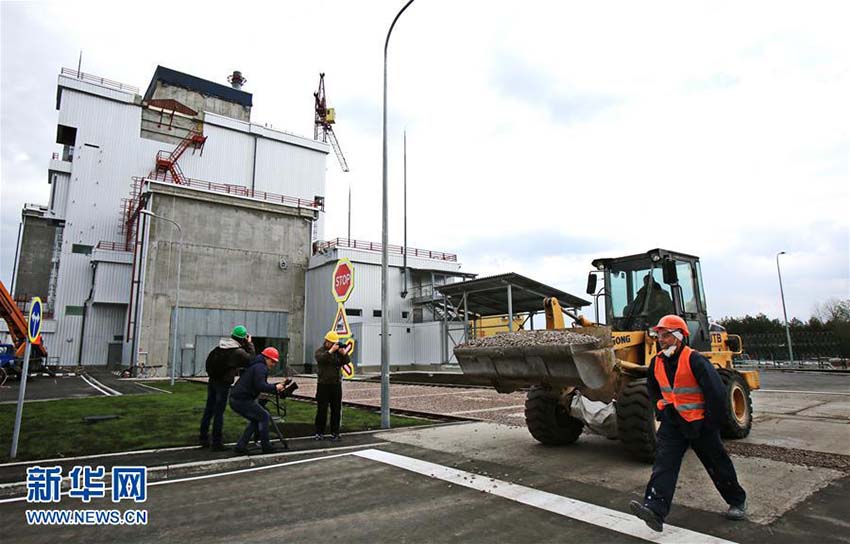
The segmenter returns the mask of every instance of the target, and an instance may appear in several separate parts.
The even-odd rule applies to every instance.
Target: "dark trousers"
[[[663,421],[657,435],[656,457],[651,478],[646,489],[644,504],[664,519],[669,513],[679,474],[682,459],[689,446],[693,448],[724,500],[730,505],[740,505],[745,502],[746,493],[739,484],[734,467],[723,445],[718,430],[703,427],[696,438],[689,439],[685,437],[677,426]]]
[[[261,446],[264,448],[270,448],[269,435],[269,428],[270,414],[254,399],[230,398],[230,404],[231,408],[240,415],[249,421],[243,433],[236,446],[240,448],[245,448],[250,440],[254,437],[255,433],[259,434]]]
[[[335,384],[318,384],[316,393],[317,411],[315,421],[315,429],[317,434],[324,434],[326,426],[328,408],[330,407],[330,430],[332,434],[338,434],[340,429],[341,411],[342,389],[341,383]]]
[[[222,444],[224,414],[227,404],[230,386],[226,385],[221,385],[208,383],[206,406],[203,415],[200,426],[200,440],[204,442],[209,441],[209,432],[210,422],[212,419],[212,444]]]

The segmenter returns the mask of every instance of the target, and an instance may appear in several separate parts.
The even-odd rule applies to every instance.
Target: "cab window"
[[[697,313],[699,310],[693,277],[694,277],[690,262],[677,262],[676,265],[679,285],[681,286],[682,300],[685,313]]]

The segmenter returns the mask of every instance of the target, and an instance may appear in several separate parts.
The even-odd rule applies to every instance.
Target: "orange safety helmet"
[[[277,349],[273,347],[267,347],[260,353],[264,356],[271,359],[275,362],[279,362],[279,353]]]
[[[662,317],[659,321],[657,325],[653,327],[653,330],[665,329],[669,329],[673,330],[678,329],[682,331],[685,336],[689,336],[689,331],[686,322],[681,317],[671,314]]]

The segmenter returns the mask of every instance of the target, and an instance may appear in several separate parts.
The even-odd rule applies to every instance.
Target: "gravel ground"
[[[468,343],[458,345],[457,348],[470,347],[518,347],[536,345],[561,345],[568,344],[572,345],[593,343],[597,341],[595,337],[587,335],[565,331],[542,330],[538,331],[521,331],[514,333],[504,333],[486,337],[474,339]]]
[[[520,391],[509,394],[500,394],[489,388],[474,388],[392,384],[390,404],[392,409],[451,416],[518,427],[525,427],[524,412],[525,392]],[[730,454],[768,459],[804,466],[829,468],[850,474],[850,456],[837,454],[759,444],[746,443],[738,441],[724,442]],[[346,381],[343,385],[343,401],[380,408],[380,384],[374,382]],[[296,379],[300,387],[295,394],[312,399],[315,395],[315,379],[301,376]]]
[[[792,464],[833,469],[850,474],[850,456],[831,453],[780,447],[768,445],[728,441],[725,445],[729,453],[747,457],[756,457],[784,462]]]

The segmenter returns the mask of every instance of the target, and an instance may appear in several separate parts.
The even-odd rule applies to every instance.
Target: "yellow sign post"
[[[354,287],[354,267],[349,259],[344,258],[337,261],[332,274],[332,294],[338,306],[332,325],[331,330],[337,333],[341,339],[346,339],[349,347],[349,356],[353,353],[355,342],[351,336],[351,331],[345,311],[344,304],[350,296]],[[344,380],[353,378],[355,371],[354,363],[350,362],[341,369]]]

